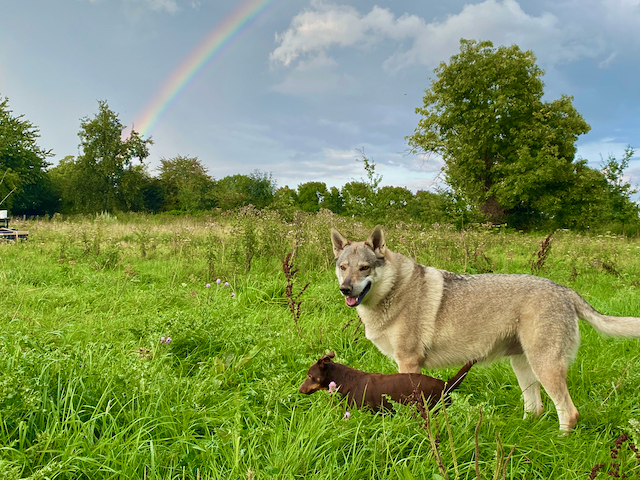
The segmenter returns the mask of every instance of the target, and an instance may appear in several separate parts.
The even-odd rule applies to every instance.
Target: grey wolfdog
[[[561,430],[568,432],[574,428],[578,419],[578,412],[569,394],[566,382],[567,369],[577,350],[580,341],[578,319],[585,320],[601,333],[614,336],[640,337],[640,317],[617,317],[600,314],[574,291],[543,278],[527,275],[505,274],[461,275],[418,264],[413,260],[386,247],[382,227],[377,225],[366,241],[352,242],[332,228],[331,235],[340,289],[349,307],[355,307],[365,327],[365,335],[384,354],[396,360],[400,373],[420,373],[421,367],[432,368],[463,364],[472,359],[481,359],[486,362],[508,355],[523,394],[525,417],[541,415],[543,408],[540,393],[540,383],[556,406]]]

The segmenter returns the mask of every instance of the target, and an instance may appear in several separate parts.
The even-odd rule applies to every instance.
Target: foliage
[[[208,175],[207,170],[196,157],[185,157],[179,156],[171,159],[161,159],[158,176],[163,188],[163,202],[165,210],[180,210],[186,212],[192,212],[210,209],[214,206],[214,201],[210,193],[215,181]]]
[[[67,181],[69,189],[62,192],[62,196],[74,205],[75,210],[87,213],[138,210],[144,209],[144,196],[141,190],[148,176],[143,163],[149,154],[148,146],[152,144],[152,139],[142,139],[138,132],[132,130],[128,138],[122,140],[124,128],[117,115],[110,109],[106,101],[99,101],[99,111],[92,120],[86,117],[82,120],[80,134],[82,152],[73,163],[69,162],[66,167],[70,172]]]
[[[376,165],[374,161],[366,156],[364,147],[360,148],[355,150],[361,154],[361,159],[357,159],[357,161],[362,162],[367,176],[367,180],[363,180],[375,194],[382,180],[382,176],[375,173],[375,169]]]
[[[344,185],[341,192],[344,204],[344,211],[345,215],[371,218],[374,216],[375,206],[375,194],[367,183],[359,181],[351,181]]]
[[[631,200],[630,196],[638,191],[624,180],[624,171],[628,168],[630,159],[634,156],[634,150],[631,146],[627,146],[620,162],[613,155],[609,155],[607,161],[603,163],[602,172],[606,179],[609,186],[612,217],[613,222],[621,222],[623,235],[625,230],[625,224],[634,221],[637,223],[639,210],[638,205]]]
[[[309,212],[317,212],[321,209],[326,209],[338,214],[343,212],[343,200],[341,192],[335,187],[328,189],[324,182],[308,182],[299,185],[295,198],[297,205],[302,211]]]
[[[572,105],[572,97],[564,96],[552,102],[543,102],[543,71],[535,64],[535,57],[531,51],[523,52],[516,46],[494,48],[492,43],[461,40],[460,53],[451,57],[449,64],[442,63],[435,71],[436,77],[424,94],[423,107],[415,110],[422,116],[413,135],[406,138],[413,152],[431,152],[442,156],[445,162],[445,179],[452,189],[470,199],[492,220],[499,221],[512,216],[525,217],[527,212],[557,214],[557,199],[572,182],[571,174],[577,136],[589,131],[589,127]]]
[[[279,188],[274,192],[274,197],[273,201],[270,205],[269,208],[278,212],[286,221],[291,222],[298,208],[297,202],[298,196],[296,191],[287,186]]]
[[[9,209],[15,214],[32,214],[47,211],[53,212],[56,206],[52,193],[52,188],[47,173],[47,168],[51,165],[46,159],[52,155],[50,150],[46,150],[37,145],[37,141],[40,136],[39,129],[23,117],[24,115],[14,116],[9,107],[8,98],[0,99],[0,203],[3,209]]]
[[[215,183],[213,187],[213,196],[216,202],[216,205],[224,210],[229,210],[250,205],[260,209],[264,208],[271,204],[274,198],[275,184],[271,175],[257,170],[249,175],[235,175],[225,177]]]
[[[306,212],[319,212],[320,206],[329,195],[325,182],[308,182],[298,185],[297,191],[297,202],[300,209]]]
[[[75,201],[74,189],[76,172],[75,156],[66,156],[60,160],[56,166],[49,170],[49,174],[53,187],[53,191],[55,195],[59,213],[72,213],[76,210],[74,201]]]
[[[419,191],[414,194],[404,187],[382,186],[375,162],[367,157],[364,148],[357,149],[366,175],[339,188],[316,181],[299,184],[297,190],[277,187],[272,175],[257,170],[249,175],[233,175],[214,181],[198,158],[182,156],[161,160],[157,176],[150,175],[145,164],[151,143],[133,130],[127,139],[123,137],[124,126],[105,101],[99,101],[99,112],[93,119],[83,118],[80,132],[82,155],[65,157],[49,171],[45,159],[50,153],[37,147],[38,130],[27,121],[11,116],[6,98],[0,104],[0,199],[17,214],[127,212],[168,212],[179,215],[223,211],[232,215],[252,205],[258,212],[250,215],[273,214],[290,223],[298,223],[305,213],[327,212],[360,219],[370,224],[394,222],[417,222],[427,225],[452,225],[459,229],[491,219],[519,229],[545,231],[562,228],[594,232],[612,231],[635,235],[640,234],[639,206],[630,198],[635,192],[624,176],[635,150],[629,146],[620,161],[610,155],[599,171],[589,167],[584,159],[573,161],[575,138],[588,127],[572,107],[570,96],[551,102],[542,102],[542,74],[531,52],[522,52],[516,46],[494,48],[490,42],[461,41],[461,53],[435,71],[439,75],[425,95],[425,107],[417,111],[424,114],[414,135],[408,139],[414,151],[429,150],[443,155],[447,163],[445,173],[451,188],[434,192]],[[248,241],[243,252],[237,250],[233,255],[245,257],[245,270],[250,268],[253,255]],[[253,236],[253,229],[244,224],[237,226],[246,238]]]
[[[143,197],[144,206],[146,211],[154,213],[160,213],[165,207],[165,189],[162,181],[156,177],[152,177],[147,179],[141,190]]]
[[[412,203],[415,201],[412,192],[407,189],[402,187],[385,186],[378,189],[376,196],[376,207],[377,213],[376,217],[383,223],[394,221],[410,221],[411,217]]]
[[[333,186],[330,189],[327,195],[323,199],[320,205],[321,208],[327,209],[334,213],[338,214],[342,214],[344,211],[344,200],[342,195],[340,191],[337,187]]]

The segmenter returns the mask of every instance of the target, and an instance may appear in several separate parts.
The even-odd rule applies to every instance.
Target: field
[[[570,479],[640,477],[640,462],[634,450],[640,441],[640,341],[602,337],[589,326],[581,323],[582,345],[569,373],[569,388],[581,416],[576,431],[566,437],[559,434],[556,411],[544,392],[545,414],[538,420],[522,420],[522,396],[508,361],[473,367],[446,410],[432,413],[427,424],[414,407],[400,406],[392,416],[352,410],[326,391],[307,396],[297,393],[308,367],[322,355],[334,349],[337,361],[365,370],[392,373],[396,367],[365,338],[355,311],[347,308],[337,288],[328,231],[333,225],[350,238],[363,239],[372,227],[324,211],[316,215],[296,214],[292,223],[284,223],[275,213],[247,209],[231,214],[208,217],[186,217],[127,215],[15,222],[11,226],[31,231],[28,242],[0,243],[0,479],[303,479],[456,479]],[[583,236],[561,230],[554,235],[545,261],[538,262],[536,273],[573,288],[602,313],[640,316],[640,239],[613,236]],[[530,273],[545,236],[479,226],[460,232],[444,226],[385,225],[388,246],[430,265],[462,273]],[[292,252],[294,273],[289,296],[282,261]],[[445,379],[458,368],[424,372]]]

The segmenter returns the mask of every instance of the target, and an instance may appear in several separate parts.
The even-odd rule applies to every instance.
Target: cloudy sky
[[[230,42],[192,76],[168,103],[149,132],[154,141],[148,162],[153,173],[161,158],[196,155],[214,178],[259,170],[271,173],[279,186],[300,184],[315,179],[336,187],[365,175],[356,150],[362,148],[375,163],[385,185],[405,186],[414,191],[433,187],[440,164],[437,158],[407,155],[404,137],[412,134],[419,118],[413,110],[420,105],[434,68],[459,51],[459,38],[486,40],[533,50],[545,73],[545,98],[550,101],[565,93],[574,97],[574,105],[593,129],[578,141],[578,155],[597,167],[610,153],[620,158],[627,144],[639,148],[628,174],[634,183],[640,183],[640,0],[487,0],[483,1],[399,0],[261,0],[267,6],[246,25],[230,33]],[[54,151],[53,163],[68,155],[78,155],[80,119],[96,115],[99,100],[106,100],[125,126],[140,124],[143,113],[160,95],[161,89],[205,39],[223,29],[240,9],[249,8],[259,0],[23,0],[3,2],[0,8],[0,96],[9,98],[10,108],[40,128],[40,146]]]

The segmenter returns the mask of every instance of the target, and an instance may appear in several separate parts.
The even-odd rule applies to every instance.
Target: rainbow
[[[193,78],[215,57],[222,53],[227,45],[262,13],[275,0],[245,0],[235,10],[220,23],[216,25],[190,53],[182,63],[169,75],[160,88],[144,108],[136,117],[133,127],[143,136],[148,136],[153,129],[159,118],[172,102],[186,87]]]

